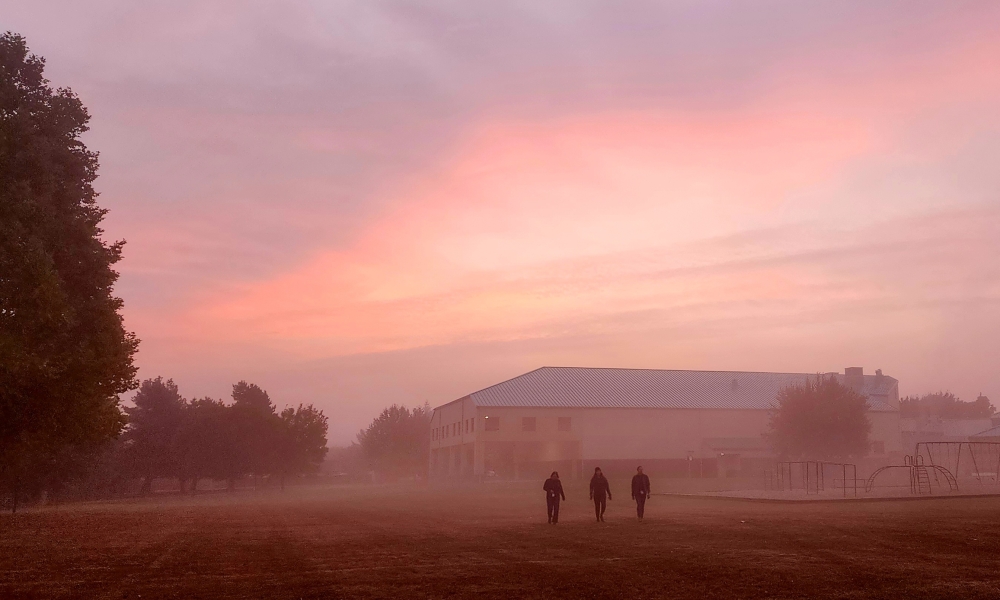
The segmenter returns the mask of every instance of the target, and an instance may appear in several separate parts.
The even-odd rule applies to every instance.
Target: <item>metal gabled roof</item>
[[[996,438],[1000,437],[1000,426],[995,426],[991,428],[969,436],[968,437],[970,441],[976,438]]]
[[[774,406],[777,393],[789,386],[802,384],[814,374],[717,371],[694,371],[608,368],[544,367],[473,393],[469,397],[477,406],[488,407],[627,408],[726,409],[768,410]],[[875,411],[895,411],[888,403],[888,395],[897,382],[892,377],[880,376],[865,376],[861,392],[868,397],[869,409]],[[827,374],[843,381],[843,374]]]

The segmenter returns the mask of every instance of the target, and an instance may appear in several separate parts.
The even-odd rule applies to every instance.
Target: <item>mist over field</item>
[[[992,2],[527,2],[237,1],[0,0],[0,598],[552,598],[992,598],[1000,596],[995,565],[1000,478],[1000,56],[1000,5]]]

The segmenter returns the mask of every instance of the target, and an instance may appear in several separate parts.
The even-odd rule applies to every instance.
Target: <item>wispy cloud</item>
[[[824,371],[853,363],[880,366],[903,381],[904,392],[950,387],[965,396],[985,390],[1000,398],[1000,383],[989,360],[999,349],[1000,206],[1000,7],[996,3],[676,2],[415,3],[347,2],[153,2],[40,0],[4,8],[5,26],[27,35],[33,49],[47,57],[50,78],[79,92],[95,117],[87,142],[102,155],[101,200],[110,209],[108,236],[129,240],[119,290],[127,301],[126,318],[143,339],[141,373],[190,381],[191,393],[221,395],[234,377],[256,377],[290,401],[318,401],[357,421],[393,398],[441,400],[541,363]],[[461,376],[441,363],[461,365]]]

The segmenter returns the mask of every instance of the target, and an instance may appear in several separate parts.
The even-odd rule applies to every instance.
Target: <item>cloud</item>
[[[101,203],[109,208],[108,236],[128,239],[118,292],[126,299],[126,319],[144,341],[139,359],[144,377],[162,373],[221,396],[233,380],[252,376],[270,384],[275,397],[322,402],[357,419],[397,396],[438,401],[542,363],[812,371],[877,362],[907,385],[1000,393],[1000,383],[984,357],[995,356],[1000,136],[1000,42],[995,33],[1000,6],[989,2],[914,4],[826,2],[544,2],[155,2],[38,0],[4,8],[5,26],[27,35],[32,49],[47,57],[49,78],[80,93],[94,116],[87,143],[101,152]]]

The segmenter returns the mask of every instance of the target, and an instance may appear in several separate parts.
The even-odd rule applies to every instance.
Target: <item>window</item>
[[[559,417],[557,423],[557,427],[558,431],[571,431],[571,417]]]
[[[498,417],[491,417],[488,416],[484,417],[485,427],[485,431],[500,431],[500,423]]]
[[[873,454],[880,454],[880,455],[885,453],[884,445],[884,441],[876,441],[872,443],[872,450]]]
[[[522,431],[536,431],[536,417],[522,417]]]
[[[469,420],[465,420],[465,433],[469,433]]]

